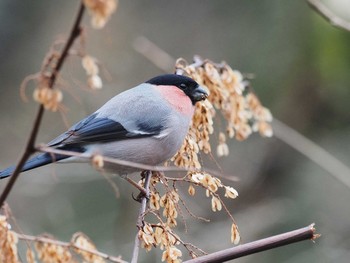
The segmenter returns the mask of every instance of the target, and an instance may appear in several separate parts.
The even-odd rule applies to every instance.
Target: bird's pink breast
[[[160,85],[155,87],[160,93],[163,98],[170,103],[173,108],[177,111],[183,114],[188,115],[192,115],[194,111],[194,107],[189,97],[181,90],[178,87],[174,86]]]

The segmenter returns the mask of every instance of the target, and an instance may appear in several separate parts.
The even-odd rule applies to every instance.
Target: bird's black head
[[[206,90],[195,81],[192,79],[188,77],[180,75],[172,74],[164,74],[166,75],[161,75],[153,78],[145,82],[154,85],[168,85],[175,86],[182,90],[191,100],[193,105],[198,101],[205,100],[208,96],[208,94]]]

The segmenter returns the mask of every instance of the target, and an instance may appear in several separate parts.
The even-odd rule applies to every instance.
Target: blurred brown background
[[[162,1],[120,1],[117,12],[103,31],[91,30],[89,19],[85,16],[87,52],[100,60],[111,75],[111,80],[104,79],[104,89],[98,92],[85,92],[80,88],[86,79],[78,58],[72,56],[64,66],[64,77],[70,89],[81,101],[77,101],[65,91],[64,103],[69,110],[67,115],[70,125],[92,112],[109,98],[120,92],[162,72],[133,49],[133,42],[139,36],[145,36],[176,58],[183,57],[190,61],[194,54],[217,61],[225,60],[235,69],[256,75],[252,84],[264,105],[271,109],[273,115],[309,138],[346,164],[350,164],[350,116],[349,111],[350,89],[350,33],[334,28],[311,10],[304,1],[262,0],[258,1],[230,0]],[[255,134],[245,142],[229,141],[231,156],[218,160],[225,172],[240,177],[240,182],[230,183],[240,192],[240,197],[227,203],[237,221],[244,242],[250,241],[287,231],[315,222],[318,232],[323,235],[316,243],[304,242],[236,260],[235,262],[348,262],[350,254],[350,189],[332,177],[317,165],[276,138],[264,139]],[[63,240],[69,240],[74,231],[82,231],[92,238],[99,249],[110,254],[121,255],[129,261],[136,231],[135,225],[139,204],[132,200],[131,195],[135,190],[118,178],[114,178],[120,189],[121,197],[116,199],[113,190],[104,178],[87,165],[75,164],[50,166],[22,174],[8,201],[19,224],[25,233],[36,235],[46,231]],[[0,5],[0,75],[1,83],[0,112],[1,129],[0,136],[0,167],[4,168],[17,161],[30,130],[37,106],[34,102],[23,103],[19,95],[19,85],[25,76],[39,71],[44,56],[54,40],[67,34],[78,6],[78,1],[37,1],[1,0]],[[230,223],[224,212],[214,214],[210,208],[210,200],[203,199],[205,193],[198,191],[197,198],[188,198],[188,204],[196,214],[212,219],[210,224],[188,218],[189,233],[182,233],[182,238],[210,252],[231,246],[229,233]],[[67,128],[60,115],[47,112],[37,142],[48,142]],[[340,16],[350,21],[350,2],[345,0],[325,2]],[[160,262],[161,250],[154,249],[148,253],[142,252],[143,262]],[[34,85],[27,87],[27,93],[30,99]],[[7,183],[4,179],[0,184],[0,190]]]

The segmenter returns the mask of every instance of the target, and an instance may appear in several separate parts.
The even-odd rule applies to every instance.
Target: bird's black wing
[[[135,130],[130,131],[125,128],[121,123],[115,121],[108,118],[102,118],[95,116],[98,114],[93,114],[79,122],[73,126],[66,132],[59,136],[48,144],[50,146],[56,146],[58,147],[66,145],[75,145],[73,144],[81,145],[95,143],[104,143],[114,141],[118,141],[133,138],[147,137],[151,136],[155,136],[159,134],[163,127],[158,123],[148,124],[150,123],[141,122],[136,125]]]

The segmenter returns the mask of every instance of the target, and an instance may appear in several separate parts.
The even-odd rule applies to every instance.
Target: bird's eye
[[[187,88],[186,84],[180,84],[180,88],[184,90],[184,89],[188,89]]]

